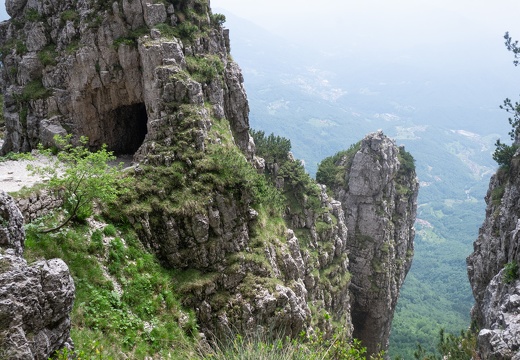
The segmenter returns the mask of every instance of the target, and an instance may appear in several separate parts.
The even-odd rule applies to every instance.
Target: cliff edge
[[[474,245],[474,251],[467,259],[467,271],[475,300],[475,304],[471,313],[472,319],[480,331],[478,335],[478,350],[482,358],[507,359],[520,359],[520,281],[518,277],[518,265],[520,261],[520,193],[520,163],[517,152],[510,166],[499,169],[490,181],[489,189],[486,196],[486,217]]]

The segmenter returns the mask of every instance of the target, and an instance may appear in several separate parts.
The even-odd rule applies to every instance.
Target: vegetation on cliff
[[[79,357],[91,358],[155,357],[190,358],[218,356],[233,357],[226,352],[238,341],[240,349],[249,347],[241,340],[255,331],[269,337],[256,342],[260,349],[289,349],[295,358],[354,359],[366,357],[367,351],[359,342],[352,340],[346,222],[343,207],[306,173],[302,162],[292,158],[288,139],[253,131],[259,158],[255,158],[254,145],[249,136],[248,107],[240,71],[229,55],[229,38],[221,27],[224,17],[211,15],[207,0],[160,1],[144,6],[135,2],[108,3],[97,1],[50,3],[31,9],[35,2],[14,7],[11,32],[0,32],[11,38],[19,31],[22,44],[2,51],[7,71],[2,74],[10,86],[9,127],[2,151],[30,150],[56,133],[70,133],[79,141],[82,135],[89,135],[89,144],[77,147],[62,144],[66,151],[57,154],[68,163],[64,179],[51,168],[48,186],[58,193],[69,216],[51,230],[60,230],[53,234],[38,233],[35,224],[29,225],[28,252],[30,259],[59,257],[68,262],[77,285],[72,334]],[[112,156],[101,144],[117,151],[131,150],[138,164],[121,174],[105,165]],[[381,252],[390,255],[395,246],[386,243]],[[378,275],[384,264],[373,262],[371,268]],[[397,189],[399,197],[410,195],[405,187]],[[34,71],[21,71],[22,65],[30,68],[35,60]],[[376,359],[382,356],[379,351],[368,350]],[[119,144],[120,138],[130,139],[128,144]],[[221,340],[231,331],[232,340]],[[50,31],[49,24],[56,25],[57,31]],[[58,214],[49,221],[61,221]],[[91,153],[86,147],[102,150]],[[375,288],[376,275],[371,276]]]
[[[269,265],[262,257],[266,242],[275,241],[283,227],[272,225],[282,218],[287,205],[281,192],[275,188],[273,179],[256,172],[233,143],[226,120],[214,122],[212,135],[221,139],[221,143],[208,143],[207,155],[201,157],[192,152],[189,164],[182,160],[167,167],[142,168],[142,175],[128,177],[124,185],[131,191],[119,195],[115,202],[103,201],[98,204],[104,211],[94,216],[65,224],[59,233],[41,234],[33,224],[29,225],[26,256],[29,261],[44,258],[62,258],[69,266],[76,285],[77,293],[72,318],[72,337],[76,347],[75,356],[87,359],[119,359],[123,355],[138,359],[156,355],[172,358],[186,358],[239,359],[266,356],[283,359],[365,359],[366,351],[359,342],[351,340],[342,333],[340,323],[336,322],[340,331],[333,335],[320,332],[307,334],[303,333],[296,339],[267,337],[253,338],[236,335],[222,339],[213,348],[201,346],[195,313],[186,306],[193,293],[212,281],[212,274],[194,270],[166,269],[142,243],[127,216],[143,210],[152,213],[155,206],[165,206],[165,202],[154,195],[161,191],[172,194],[171,198],[183,203],[169,205],[173,212],[192,215],[202,208],[208,193],[245,187],[260,215],[252,247],[255,261]],[[284,193],[291,194],[300,212],[313,202],[306,196],[317,197],[316,186],[298,162],[287,160],[296,171],[278,175],[288,183]],[[327,313],[319,310],[313,315],[317,325]],[[218,293],[214,301],[226,301],[223,293]],[[64,349],[57,358],[66,358],[71,353]],[[331,282],[330,271],[322,275]],[[315,210],[319,209],[319,200],[313,204]],[[304,190],[303,195],[297,195],[300,190]]]

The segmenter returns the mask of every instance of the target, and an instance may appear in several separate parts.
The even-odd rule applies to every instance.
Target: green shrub
[[[179,36],[179,32],[177,28],[178,27],[173,27],[167,24],[163,23],[155,25],[155,28],[161,32],[161,36],[170,39]]]
[[[476,359],[477,342],[476,342],[478,331],[472,326],[471,328],[465,331],[461,331],[459,336],[445,333],[444,329],[439,330],[439,339],[437,345],[437,350],[440,355],[428,353],[420,344],[417,345],[417,349],[414,353],[414,358],[418,360],[439,360],[443,359],[464,360]]]
[[[137,40],[142,36],[149,34],[149,29],[146,27],[141,27],[134,30],[133,30],[126,35],[114,40],[113,44],[114,48],[118,49],[120,45],[137,46]]]
[[[519,278],[519,271],[518,262],[515,261],[511,261],[504,266],[503,279],[504,283],[509,284],[515,281]]]
[[[181,39],[189,41],[194,40],[195,36],[199,30],[197,26],[192,23],[188,21],[185,21],[178,25],[179,36],[180,34]]]
[[[79,18],[79,13],[74,10],[66,10],[61,13],[61,19],[63,22],[72,21],[74,22],[78,20]]]
[[[26,44],[21,40],[19,40],[15,42],[15,45],[16,53],[21,56],[25,55],[28,51]]]
[[[48,66],[49,65],[53,66],[57,64],[57,60],[56,59],[58,55],[56,51],[56,47],[54,45],[51,45],[47,46],[38,53],[38,57],[41,62],[44,66]]]
[[[102,254],[103,250],[103,233],[98,229],[92,233],[90,241],[88,248],[88,252],[92,254]]]
[[[494,152],[492,157],[497,163],[500,167],[509,168],[510,165],[515,153],[518,149],[518,145],[508,145],[501,142],[499,138],[495,144],[496,148]]]
[[[43,166],[37,165],[28,166],[32,172],[45,176],[49,179],[45,184],[48,190],[54,192],[63,202],[63,220],[57,225],[53,225],[41,232],[52,232],[60,229],[72,220],[84,221],[88,217],[92,215],[92,207],[94,203],[106,203],[112,201],[127,190],[123,185],[129,181],[119,174],[122,164],[114,167],[107,164],[116,158],[106,149],[106,145],[96,152],[91,152],[88,148],[88,141],[87,137],[80,137],[78,147],[72,143],[72,134],[65,137],[57,135],[53,138],[57,148],[62,150],[54,157],[51,150],[40,147],[39,152],[50,160],[50,165]]]
[[[501,200],[505,192],[505,186],[503,185],[501,186],[499,186],[493,189],[491,193],[491,199],[493,204],[495,205],[499,205],[501,202]]]
[[[73,54],[81,47],[78,41],[76,40],[75,40],[68,44],[65,50],[67,54]]]
[[[36,9],[30,8],[26,10],[25,14],[25,18],[27,21],[34,22],[40,21],[42,18],[42,17],[38,12]]]
[[[117,231],[114,225],[110,224],[106,226],[105,227],[103,230],[104,235],[113,237],[116,236],[117,232]]]
[[[221,26],[226,22],[226,16],[223,14],[217,13],[215,13],[211,15],[211,22],[216,25]]]
[[[346,171],[351,165],[355,155],[361,146],[361,142],[351,145],[346,151],[341,151],[330,157],[325,158],[318,166],[318,169],[316,175],[316,181],[321,184],[327,185],[329,188],[342,187],[347,186],[345,175],[346,177]]]
[[[399,148],[398,158],[401,166],[400,165],[399,172],[403,175],[409,175],[413,172],[415,171],[415,160],[411,154],[402,147]]]
[[[224,66],[222,62],[218,56],[214,55],[208,55],[203,57],[191,56],[187,56],[186,59],[187,69],[193,79],[201,83],[208,83],[217,78],[223,76],[224,72]]]
[[[250,133],[255,143],[256,150],[256,154],[264,159],[268,164],[277,163],[280,165],[288,159],[288,154],[291,149],[291,141],[285,137],[276,136],[272,133],[266,137],[264,131],[258,131],[251,129]]]
[[[27,101],[45,98],[51,95],[51,91],[44,87],[41,79],[40,79],[29,82],[22,91],[20,100],[27,102]]]

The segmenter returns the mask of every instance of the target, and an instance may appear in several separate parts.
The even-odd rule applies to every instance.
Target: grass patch
[[[27,101],[45,98],[50,96],[51,92],[49,89],[45,88],[43,84],[41,78],[30,82],[25,86],[21,94],[21,101]]]
[[[222,78],[224,71],[224,65],[218,56],[214,55],[208,55],[203,57],[193,56],[186,56],[187,69],[190,74],[195,81],[202,83],[208,83],[218,78]]]
[[[34,22],[41,21],[42,19],[42,17],[36,9],[30,8],[25,11],[25,18],[27,21]]]
[[[90,234],[90,229],[83,225],[76,225],[57,234],[51,235],[38,234],[28,229],[25,256],[30,262],[39,259],[61,258],[68,264],[76,286],[76,298],[72,316],[72,336],[76,348],[75,355],[85,357],[90,354],[96,354],[96,358],[111,359],[119,359],[123,353],[134,359],[143,359],[147,357],[160,356],[166,358],[193,358],[196,352],[196,341],[193,335],[197,333],[194,315],[189,311],[183,309],[179,301],[172,279],[173,273],[160,266],[155,257],[146,251],[131,230],[125,228],[119,229],[122,238],[116,238],[104,250],[102,240],[104,235],[99,229]],[[117,293],[111,280],[104,276],[102,266],[108,267],[122,290],[121,294]],[[114,225],[108,224],[106,228],[116,229]]]
[[[56,46],[54,45],[48,45],[38,53],[38,57],[41,62],[44,66],[54,66],[57,64],[57,60],[58,55],[56,51]]]
[[[117,49],[122,45],[126,45],[130,46],[135,47],[137,46],[137,42],[140,37],[149,34],[149,29],[146,27],[141,27],[131,31],[126,35],[124,36],[114,40],[113,45],[115,49]]]
[[[331,189],[339,187],[347,188],[348,182],[348,178],[346,172],[351,167],[354,156],[361,147],[361,142],[351,145],[348,150],[341,151],[330,157],[325,158],[318,166],[318,169],[316,175],[316,182],[327,185]]]
[[[503,186],[498,186],[493,189],[491,195],[492,204],[496,206],[499,205],[500,205],[502,199],[505,192],[505,185],[501,185]]]
[[[503,279],[504,283],[509,284],[515,281],[519,278],[519,269],[518,262],[514,261],[508,263],[504,266]]]
[[[77,22],[79,19],[79,13],[74,10],[70,10],[70,9],[62,12],[60,17],[63,24],[67,22],[68,21]]]

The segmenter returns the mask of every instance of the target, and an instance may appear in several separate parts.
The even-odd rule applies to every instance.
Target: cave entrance
[[[133,155],[139,148],[142,144],[147,133],[147,124],[148,120],[145,103],[139,103],[137,104],[122,106],[109,112],[102,123],[104,138],[103,142],[107,144],[108,150],[113,151],[115,155],[123,155],[128,154]]]

